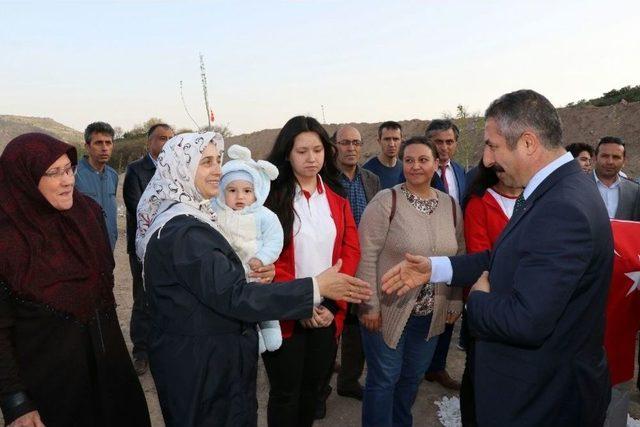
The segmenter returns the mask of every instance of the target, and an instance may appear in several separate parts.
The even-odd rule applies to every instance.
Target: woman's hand
[[[367,283],[361,280],[339,272],[343,262],[339,259],[336,264],[315,277],[319,288],[320,295],[327,298],[335,300],[343,300],[352,303],[360,303],[368,300],[372,294],[370,287]]]
[[[431,260],[427,257],[414,255],[407,253],[404,260],[397,264],[386,272],[382,277],[382,291],[388,294],[396,292],[398,296],[402,296],[411,290],[428,282],[431,276]]]
[[[461,313],[459,312],[448,312],[447,315],[446,320],[446,324],[453,324],[458,320],[461,315]]]
[[[314,307],[313,317],[312,318],[300,320],[300,324],[305,328],[321,328],[330,326],[333,321],[334,317],[333,313],[324,306]]]
[[[380,330],[381,326],[382,326],[381,313],[376,313],[372,314],[360,315],[360,321],[363,326],[368,330],[372,332],[376,332]]]
[[[256,268],[250,264],[252,270],[248,276],[252,278],[258,279],[259,282],[264,283],[271,283],[275,276],[275,265],[271,264],[264,266],[256,266]]]
[[[326,327],[330,326],[334,319],[334,314],[330,310],[323,306],[318,307],[314,308],[314,319],[316,319],[320,327]]]
[[[40,418],[38,411],[32,411],[21,416],[13,421],[8,427],[45,427]]]

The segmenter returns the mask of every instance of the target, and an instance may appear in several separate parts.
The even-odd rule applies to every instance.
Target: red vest
[[[336,229],[336,237],[333,249],[332,260],[334,264],[342,258],[342,265],[341,272],[352,276],[356,273],[360,257],[360,250],[357,229],[348,201],[331,190],[328,185],[323,185]],[[295,250],[292,236],[289,244],[283,250],[275,264],[276,271],[274,282],[289,281],[295,279]],[[341,334],[347,306],[345,301],[340,300],[335,302],[339,308],[334,317],[336,329],[336,339]],[[296,320],[280,320],[283,338],[289,338],[292,334]]]

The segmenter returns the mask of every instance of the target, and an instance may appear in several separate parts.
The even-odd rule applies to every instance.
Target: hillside
[[[622,137],[627,146],[627,164],[624,170],[631,176],[636,177],[640,176],[640,102],[633,103],[620,103],[615,105],[600,107],[588,105],[567,107],[558,109],[563,124],[565,144],[576,142],[584,142],[595,145],[602,136],[610,135]],[[256,157],[264,158],[269,152],[279,130],[275,128],[252,133],[234,136],[227,139],[227,145],[234,144],[244,145],[250,148]],[[457,121],[462,133],[461,141],[469,143],[469,164],[473,165],[479,161],[483,145],[483,118],[472,118],[465,121]],[[349,123],[361,131],[364,143],[362,151],[363,160],[378,153],[377,130],[380,123]],[[423,135],[429,121],[416,119],[401,121],[405,136]],[[331,135],[342,124],[328,124],[324,126]],[[457,160],[465,165],[464,150],[459,149]]]
[[[25,133],[34,132],[40,132],[45,133],[77,146],[83,145],[83,136],[81,132],[61,124],[50,118],[29,117],[10,115],[0,115],[0,154],[3,150],[7,143],[17,136]]]

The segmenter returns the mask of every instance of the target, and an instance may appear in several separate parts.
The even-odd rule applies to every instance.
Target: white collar
[[[574,160],[574,158],[571,153],[567,152],[561,156],[551,162],[537,172],[530,180],[525,187],[523,192],[523,196],[526,201],[529,197],[542,182],[557,169],[567,163]]]
[[[594,170],[593,174],[597,184],[598,183],[604,187],[609,189],[613,189],[619,186],[621,179],[619,174],[616,175],[616,179],[612,185],[608,186],[601,181]]]

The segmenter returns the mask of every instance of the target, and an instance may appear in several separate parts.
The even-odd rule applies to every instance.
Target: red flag
[[[614,265],[607,303],[605,335],[605,343],[611,380],[611,384],[614,385],[634,379],[636,338],[640,325],[640,222],[612,220],[611,224],[614,238]]]
[[[215,119],[215,116],[213,110],[210,110],[210,117],[211,123],[213,123]]]

